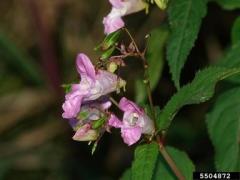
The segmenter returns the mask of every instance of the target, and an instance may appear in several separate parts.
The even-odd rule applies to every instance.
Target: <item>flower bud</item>
[[[73,140],[78,141],[93,141],[97,139],[99,135],[98,131],[96,130],[91,129],[91,128],[90,124],[86,124],[84,125],[78,129],[76,133],[74,134],[73,139]]]
[[[162,10],[166,9],[168,1],[169,0],[155,0],[155,2],[160,9]]]
[[[126,90],[126,81],[122,79],[121,78],[118,82],[117,91],[115,92],[120,93],[120,89],[123,88],[124,93]]]
[[[110,62],[108,65],[107,70],[112,73],[113,73],[117,70],[118,66],[116,63],[117,62]]]

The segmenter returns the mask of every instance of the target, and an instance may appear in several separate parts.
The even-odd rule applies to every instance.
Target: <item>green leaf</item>
[[[125,171],[120,179],[121,180],[131,180],[132,179],[131,175],[132,176],[131,172],[131,168],[130,168]]]
[[[153,89],[156,87],[159,80],[161,76],[164,64],[164,49],[167,38],[169,33],[167,28],[166,27],[162,27],[156,29],[151,32],[149,41],[148,43],[148,47],[146,55],[147,60],[148,64],[149,76],[151,87]]]
[[[213,67],[209,67],[197,73],[194,79],[191,83],[186,85],[183,87],[171,98],[158,117],[157,123],[158,127],[158,130],[163,130],[168,128],[171,123],[172,120],[180,108],[184,106],[184,105],[193,104],[198,104],[204,102],[208,100],[212,97],[214,93],[214,89],[217,82],[224,79],[236,74],[240,74],[240,68],[235,68]]]
[[[239,42],[235,44],[228,50],[223,58],[219,60],[218,64],[217,64],[218,66],[231,68],[238,67],[240,66],[240,42]]]
[[[158,144],[146,144],[141,146],[136,149],[135,154],[134,162],[133,163],[132,168],[130,168],[126,171],[125,172],[122,177],[121,180],[134,180],[132,179],[141,180],[157,180],[161,179],[168,180],[173,180],[177,179],[175,175],[172,171],[169,166],[165,160],[159,152],[158,148]],[[193,164],[189,158],[188,158],[187,154],[174,148],[170,147],[166,147],[166,150],[173,160],[183,175],[185,176],[186,180],[191,180],[192,178],[192,173],[195,169]]]
[[[167,48],[167,58],[172,76],[172,78],[177,88],[181,87],[179,81],[180,79],[181,71],[187,59],[187,57],[191,50],[197,37],[200,27],[202,19],[206,14],[207,6],[206,8],[207,0],[174,0],[170,2],[168,12],[169,18],[169,22],[171,31]]]
[[[236,67],[240,67],[240,42],[237,42],[228,50],[223,58],[219,60],[217,65],[223,67],[232,68]],[[240,79],[239,76],[235,76],[230,78],[227,80],[235,83],[240,83]]]
[[[193,164],[185,152],[180,151],[172,147],[167,147],[166,150],[174,161],[176,165],[184,176],[185,176],[186,180],[192,180],[192,174],[195,170],[195,168]],[[159,156],[154,176],[153,175],[153,180],[163,179],[166,180],[174,180],[178,179],[176,177],[162,156]],[[163,178],[160,178],[161,177]]]
[[[161,76],[164,64],[164,49],[168,35],[168,29],[165,27],[161,27],[153,30],[150,34],[150,36],[148,42],[148,47],[146,55],[146,58],[148,62],[149,79],[150,81],[151,88],[153,91],[156,87],[159,80]],[[141,103],[145,101],[147,95],[145,86],[143,81],[139,80],[137,80],[135,85],[136,91],[136,95],[135,100],[139,103]]]
[[[147,91],[143,81],[142,79],[136,79],[135,84],[135,101],[139,104],[143,103],[146,99],[147,95]]]
[[[42,84],[43,80],[39,70],[37,66],[29,56],[28,56],[21,50],[12,42],[8,39],[6,35],[1,32],[0,33],[0,53],[1,61],[3,61],[9,65],[13,68],[21,75],[26,79],[32,83],[37,85]]]
[[[240,1],[238,0],[213,0],[216,2],[225,9],[230,10],[231,10],[235,9],[240,8]]]
[[[208,113],[206,121],[210,137],[215,149],[215,161],[216,167],[218,171],[240,171],[239,161],[240,159],[240,146],[239,142],[240,134],[240,88],[236,88],[225,92],[219,96],[214,105],[212,111]]]
[[[235,21],[233,27],[232,28],[231,35],[232,43],[235,44],[238,42],[240,42],[240,17],[238,17]]]
[[[155,143],[151,143],[153,144],[147,144],[139,146],[136,148],[134,158],[134,163],[133,161],[131,172],[132,176],[132,180],[151,180],[153,175],[155,166],[158,156],[158,145]]]

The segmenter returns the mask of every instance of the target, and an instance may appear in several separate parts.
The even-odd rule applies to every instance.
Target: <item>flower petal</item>
[[[109,34],[116,31],[121,28],[125,26],[124,22],[121,17],[121,14],[118,13],[116,9],[112,9],[112,10],[108,16],[104,17],[103,21],[104,27],[104,32],[105,34]]]
[[[64,111],[62,115],[62,117],[68,119],[75,118],[80,110],[80,108],[82,101],[82,96],[77,96],[73,98],[71,98],[66,100],[62,106],[62,107]]]
[[[121,131],[121,135],[125,143],[129,145],[129,146],[135,143],[140,139],[141,135],[142,131],[141,133],[141,128],[139,127],[135,127],[131,128],[122,128]]]
[[[89,58],[85,55],[85,54],[81,53],[77,56],[76,64],[78,73],[82,76],[80,77],[86,77],[86,76],[92,79],[93,80],[95,80],[95,73],[96,73],[93,65]]]
[[[112,104],[111,101],[107,101],[102,103],[101,102],[100,108],[101,106],[101,109],[105,110],[110,108]]]
[[[118,8],[122,8],[124,4],[123,0],[109,0],[109,1],[113,7]]]
[[[117,90],[118,83],[120,79],[121,78],[118,78],[116,74],[111,73],[107,71],[101,70],[99,70],[96,78],[97,82],[95,86],[97,87],[98,85],[102,88],[99,88],[102,90],[101,94],[104,95],[108,94]]]
[[[121,128],[122,126],[122,121],[121,121],[113,114],[112,113],[108,121],[108,125],[109,125],[116,128]]]
[[[147,3],[146,3],[142,0],[129,0],[125,2],[125,5],[124,5],[127,10],[125,15],[131,14],[142,10],[146,8],[147,7]]]
[[[119,107],[120,107],[122,111],[127,111],[136,112],[142,115],[143,114],[143,110],[141,109],[133,102],[124,97],[122,97],[119,103]]]

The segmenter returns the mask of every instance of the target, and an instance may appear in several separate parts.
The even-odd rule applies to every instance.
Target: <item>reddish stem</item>
[[[31,12],[32,19],[38,33],[38,41],[41,54],[41,59],[44,70],[48,79],[48,81],[49,85],[53,88],[58,95],[62,95],[62,91],[60,87],[60,76],[56,53],[53,43],[50,31],[46,24],[45,22],[44,24],[44,19],[41,14],[40,12],[39,6],[36,1],[37,0],[26,0],[27,5],[28,5]]]

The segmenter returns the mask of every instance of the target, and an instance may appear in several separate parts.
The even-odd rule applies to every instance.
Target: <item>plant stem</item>
[[[151,87],[149,78],[148,65],[147,61],[144,55],[145,54],[141,54],[141,56],[140,56],[143,61],[144,71],[144,83],[146,86],[148,98],[149,101],[152,114],[155,125],[156,128],[156,119],[155,108],[154,108],[152,96],[151,91]]]
[[[130,38],[133,43],[133,44],[135,47],[138,54],[140,55],[141,53],[134,39],[131,34],[128,30],[127,28],[123,28]]]
[[[146,86],[148,98],[150,106],[151,111],[153,118],[154,124],[155,122],[155,128],[156,126],[156,116],[154,107],[151,93],[151,87],[149,78],[148,65],[147,61],[145,57],[146,47],[145,49],[142,54],[142,51],[141,53],[134,39],[131,34],[128,30],[127,28],[123,28],[130,38],[133,44],[134,45],[137,52],[137,55],[141,58],[143,62],[144,72],[144,83]]]
[[[138,56],[142,59],[143,63],[144,71],[144,83],[146,86],[148,98],[150,105],[150,106],[152,113],[153,119],[155,124],[155,128],[157,127],[156,124],[156,116],[152,98],[150,80],[149,81],[148,63],[146,57],[145,59],[145,55],[147,48],[145,48],[143,52],[140,52],[140,51],[134,39],[130,33],[126,28],[123,28],[130,38],[133,44],[134,45]],[[166,161],[169,166],[179,180],[185,180],[185,178],[181,172],[178,168],[173,160],[166,150],[161,140],[159,135],[157,135],[156,138],[157,141],[159,146],[159,150],[163,157]]]
[[[120,109],[121,109],[119,106],[118,102],[113,98],[109,96],[110,101],[116,106]]]
[[[158,135],[157,137],[157,141],[159,146],[159,150],[163,157],[166,161],[168,165],[169,165],[171,169],[179,180],[185,180],[185,178],[181,172],[178,168],[175,163],[166,150],[164,146],[161,141],[160,137]]]

